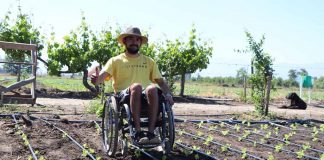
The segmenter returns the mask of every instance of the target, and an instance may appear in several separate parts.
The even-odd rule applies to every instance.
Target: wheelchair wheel
[[[164,114],[161,114],[165,116],[164,121],[165,119],[165,136],[166,140],[164,145],[166,154],[168,154],[172,151],[174,143],[175,135],[174,121],[173,112],[171,106],[168,102],[164,102],[166,103],[163,103],[164,107]]]
[[[102,134],[104,149],[108,156],[114,156],[117,150],[118,141],[119,123],[119,119],[117,103],[116,98],[113,96],[112,96],[105,102],[104,109],[104,114],[102,120],[102,130],[103,134]]]

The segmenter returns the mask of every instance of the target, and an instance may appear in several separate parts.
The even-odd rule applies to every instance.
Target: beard
[[[127,47],[126,48],[127,52],[131,54],[137,54],[139,50],[139,46],[137,45],[131,45]]]

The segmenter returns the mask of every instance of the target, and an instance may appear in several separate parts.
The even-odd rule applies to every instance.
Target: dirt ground
[[[251,112],[254,110],[254,106],[251,104],[243,104],[245,103],[219,101],[214,104],[185,103],[181,102],[174,104],[173,109],[175,115],[196,115],[201,116],[208,115],[212,116],[231,114],[238,114],[242,113]],[[311,119],[324,120],[324,103],[318,102],[311,103],[306,110],[290,109],[279,109],[278,107],[286,102],[276,102],[269,105],[269,111],[272,112],[281,117],[289,119],[293,118],[304,119]],[[64,98],[58,99],[60,98],[37,98],[37,104],[40,105],[53,107],[54,110],[60,110],[66,112],[74,113],[75,112],[82,113],[85,107],[89,104],[91,100]]]
[[[62,136],[62,133],[39,121],[33,121],[32,127],[28,127],[20,120],[20,126],[35,149],[39,151],[38,155],[43,155],[47,159],[89,159],[81,154],[83,152],[68,140]],[[246,115],[246,113],[251,113],[254,109],[253,105],[224,100],[210,103],[183,102],[176,102],[173,108],[175,118],[186,119],[250,119],[250,117],[238,116],[236,115]],[[43,97],[37,98],[36,105],[33,107],[27,105],[22,112],[28,110],[32,115],[54,119],[59,115],[59,119],[78,120],[101,120],[92,114],[85,114],[85,109],[91,101],[91,97],[86,99],[72,98],[61,98],[53,96],[51,97]],[[17,134],[17,130],[10,119],[0,119],[0,149],[0,160],[15,159],[28,159],[31,155],[22,138]],[[67,124],[60,121],[55,122],[55,124],[66,131],[81,144],[86,144],[91,148],[95,150],[95,155],[107,160],[107,156],[104,154],[101,142],[101,137],[93,123],[71,124]],[[306,110],[278,109],[277,107],[282,105],[284,102],[276,102],[271,104],[269,110],[282,119],[311,119],[324,120],[324,105],[320,102],[315,102],[308,106]],[[231,152],[227,153],[223,153],[218,145],[205,146],[203,141],[183,135],[177,135],[176,140],[193,147],[199,147],[202,152],[214,151],[214,157],[234,159],[240,158],[242,154]],[[225,144],[229,143],[233,145],[232,147],[240,149],[244,147],[248,148],[250,152],[259,155],[263,158],[267,158],[268,155],[272,150],[265,147],[253,148],[253,144],[237,142],[236,138],[224,137],[219,133],[211,133],[209,130],[207,133],[214,136],[214,139]],[[168,159],[194,159],[194,153],[188,153],[177,146]],[[179,123],[175,125],[177,130],[185,130],[191,133],[198,134],[201,128],[197,128],[196,124],[189,124]],[[293,138],[296,143],[304,144],[311,142],[313,147],[323,150],[321,146],[316,145],[309,139],[303,140],[297,137]],[[134,157],[134,151],[130,150],[132,155],[125,157],[119,155],[113,159],[149,159],[146,157],[142,158]],[[275,156],[286,159],[296,159],[294,155],[287,155],[283,153],[279,153]],[[287,130],[276,136],[281,140],[284,134],[289,132]],[[160,154],[153,151],[152,154],[162,158]],[[317,144],[322,144],[324,139],[320,138]],[[318,153],[308,153],[309,155],[320,156]],[[291,150],[297,151],[299,150],[292,147]],[[206,124],[206,127],[210,127],[210,124]],[[255,140],[261,137],[254,137]],[[235,134],[245,134],[243,132]],[[199,158],[203,160],[209,158]],[[254,127],[259,129],[259,126]],[[269,141],[269,144],[273,143]]]

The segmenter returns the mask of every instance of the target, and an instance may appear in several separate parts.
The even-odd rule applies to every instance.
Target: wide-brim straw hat
[[[140,29],[136,27],[131,27],[127,29],[126,32],[123,33],[119,35],[117,39],[119,43],[124,45],[123,39],[126,37],[131,36],[136,36],[141,37],[142,41],[142,44],[146,44],[148,42],[148,38],[144,36],[142,36]]]

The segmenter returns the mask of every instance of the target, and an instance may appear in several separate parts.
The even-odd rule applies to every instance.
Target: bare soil
[[[58,94],[47,91],[40,91],[43,95],[37,98],[35,107],[27,106],[22,106],[19,108],[20,112],[25,112],[28,110],[34,116],[58,120],[55,124],[64,130],[81,144],[85,144],[95,150],[94,156],[104,159],[108,159],[103,150],[100,134],[93,123],[64,123],[59,119],[76,120],[101,120],[94,115],[84,113],[85,107],[91,102],[92,95],[68,92],[64,93],[58,91]],[[82,150],[51,126],[36,120],[32,121],[33,126],[27,127],[20,119],[19,122],[22,129],[28,137],[30,143],[34,149],[39,151],[38,156],[43,156],[47,159],[90,159],[82,155]],[[253,105],[230,101],[206,101],[205,103],[190,101],[178,101],[173,107],[175,118],[200,120],[207,119],[247,119],[254,120],[250,113],[254,110]],[[296,159],[296,154],[282,152],[274,152],[274,149],[260,145],[255,147],[253,143],[246,141],[239,141],[234,137],[229,135],[225,136],[218,132],[204,130],[193,123],[176,123],[176,129],[188,132],[197,135],[204,133],[201,137],[207,138],[208,135],[212,135],[214,141],[223,144],[231,144],[231,147],[240,150],[247,148],[248,152],[261,158],[267,159],[270,153],[277,159]],[[27,159],[31,154],[29,150],[25,145],[20,135],[16,134],[17,130],[14,126],[12,119],[0,119],[0,159]],[[324,120],[324,103],[320,102],[314,102],[305,110],[278,109],[277,107],[282,105],[286,102],[279,101],[271,103],[269,110],[282,120],[289,119],[311,119]],[[199,147],[199,150],[205,153],[211,152],[211,156],[222,159],[241,159],[242,154],[229,151],[222,151],[221,147],[217,145],[211,144],[205,145],[204,141],[184,135],[176,134],[176,140],[191,147]],[[324,151],[324,133],[320,131],[317,141],[312,140],[313,127],[315,126],[319,129],[321,123],[317,123],[312,126],[307,128],[299,126],[303,131],[298,131],[291,137],[290,141],[302,145],[308,144],[313,148]],[[279,134],[275,135],[273,131],[275,127],[271,126],[266,130],[260,130],[260,125],[245,126],[241,124],[242,130],[237,132],[229,126],[223,128],[218,126],[221,131],[227,130],[234,135],[242,136],[244,130],[254,130],[256,127],[258,133],[266,134],[271,130],[273,138],[283,139],[285,134],[292,133],[290,129],[281,128]],[[168,159],[195,159],[196,154],[176,146]],[[129,156],[124,157],[119,154],[111,159],[150,159],[142,155],[136,158],[133,150],[129,150]],[[300,147],[296,147],[291,145],[284,145],[284,149],[294,152],[300,151]],[[147,151],[162,160],[162,153],[155,150]],[[262,136],[252,134],[248,137],[254,141],[261,141]],[[283,142],[267,140],[262,143],[275,146]],[[307,150],[305,154],[319,158],[321,154]],[[208,128],[214,125],[211,124],[203,124]],[[208,159],[200,155],[200,159]],[[0,111],[3,113],[8,113],[8,111]],[[17,112],[14,109],[11,113]]]

